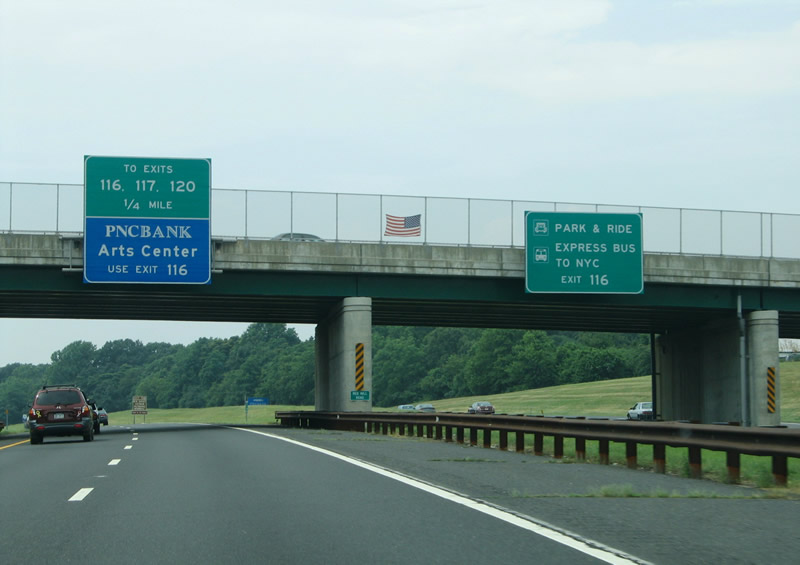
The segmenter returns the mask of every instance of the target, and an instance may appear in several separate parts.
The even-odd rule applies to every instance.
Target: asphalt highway
[[[659,475],[614,467],[557,464],[546,458],[421,439],[265,427],[246,429],[220,426],[143,424],[128,428],[107,426],[93,443],[76,438],[49,438],[35,447],[22,438],[0,441],[0,504],[3,534],[0,538],[0,560],[4,563],[237,563],[386,564],[415,562],[436,563],[742,563],[791,562],[800,550],[798,501],[752,499],[753,489]],[[621,486],[642,496],[634,498],[597,495],[601,490]]]

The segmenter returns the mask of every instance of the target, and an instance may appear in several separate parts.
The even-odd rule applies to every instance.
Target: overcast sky
[[[129,0],[0,0],[0,182],[83,183],[83,155],[211,158],[214,187],[506,199],[800,213],[800,2],[793,0]],[[187,344],[199,337],[230,337],[247,328],[241,324],[0,320],[0,366],[13,362],[48,362],[51,353],[80,338],[102,346],[106,340],[126,338]],[[314,328],[303,327],[301,337],[311,336]]]

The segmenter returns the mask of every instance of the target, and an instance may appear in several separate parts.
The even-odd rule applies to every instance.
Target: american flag
[[[386,225],[384,235],[389,236],[412,237],[421,235],[421,214],[410,216],[394,216],[386,213]]]

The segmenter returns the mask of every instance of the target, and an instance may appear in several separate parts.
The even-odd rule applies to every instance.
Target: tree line
[[[212,406],[241,405],[247,396],[268,397],[273,405],[314,405],[315,350],[313,337],[303,342],[294,330],[283,324],[254,323],[240,336],[200,339],[188,345],[148,343],[128,339],[109,341],[100,348],[88,341],[76,341],[53,353],[49,364],[10,364],[0,367],[0,409],[9,409],[9,424],[18,422],[42,384],[76,384],[109,412],[130,409],[133,395],[147,395],[149,408],[196,408]],[[650,347],[647,335],[519,330],[379,326],[373,328],[373,404],[384,407],[427,400],[502,393],[570,383],[612,379],[650,374]]]

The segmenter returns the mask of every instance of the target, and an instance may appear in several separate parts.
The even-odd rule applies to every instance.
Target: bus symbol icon
[[[534,258],[535,262],[548,262],[548,248],[536,248],[534,251]]]

